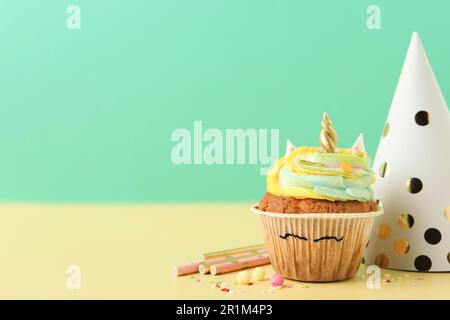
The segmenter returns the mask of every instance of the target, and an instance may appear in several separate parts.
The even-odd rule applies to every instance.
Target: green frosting
[[[346,178],[340,175],[325,175],[305,174],[299,175],[291,171],[285,166],[279,171],[279,182],[282,187],[299,187],[308,188],[316,194],[343,201],[349,200],[368,201],[372,199],[373,193],[371,188],[372,180],[372,176],[371,171],[367,170],[367,173],[357,178]],[[334,169],[327,168],[323,168],[323,170],[334,171]],[[319,169],[316,166],[315,170]]]

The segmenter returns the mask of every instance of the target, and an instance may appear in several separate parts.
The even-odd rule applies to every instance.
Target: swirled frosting
[[[292,197],[300,199],[307,198],[347,201],[348,200],[369,201],[373,199],[373,192],[371,186],[374,182],[375,178],[373,172],[370,168],[370,159],[365,152],[357,151],[350,149],[343,149],[337,148],[334,153],[329,153],[321,152],[321,148],[311,147],[300,147],[276,161],[273,168],[268,172],[267,179],[267,191],[275,195]]]

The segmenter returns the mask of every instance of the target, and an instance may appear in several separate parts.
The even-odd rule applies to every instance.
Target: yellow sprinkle
[[[265,276],[265,269],[261,267],[258,267],[253,271],[252,276],[252,280],[255,281],[260,281],[264,280]]]
[[[246,271],[242,271],[240,272],[239,272],[236,279],[238,284],[244,285],[249,283],[250,276],[248,272]]]

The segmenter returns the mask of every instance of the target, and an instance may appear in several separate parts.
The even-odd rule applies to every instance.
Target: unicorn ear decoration
[[[286,145],[285,159],[287,159],[288,155],[296,149],[296,147],[289,141],[291,140],[287,140]]]
[[[362,133],[361,132],[355,141],[351,149],[352,149],[352,151],[356,153],[357,152],[361,152],[365,154],[367,154],[365,147],[364,141]]]

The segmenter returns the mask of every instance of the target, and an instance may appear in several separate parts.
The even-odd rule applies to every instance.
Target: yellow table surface
[[[111,205],[1,204],[0,212],[0,298],[67,299],[218,299],[450,299],[450,273],[422,273],[382,270],[382,276],[390,273],[391,283],[383,282],[381,290],[369,290],[366,285],[365,265],[361,266],[357,276],[350,280],[336,283],[308,284],[291,281],[285,282],[292,287],[269,292],[269,281],[257,282],[253,287],[235,285],[236,273],[218,276],[172,277],[171,270],[174,265],[197,260],[199,253],[248,245],[263,242],[262,228],[258,217],[249,212],[250,204],[133,205]],[[69,290],[66,286],[68,265],[78,265],[81,271],[81,289]],[[233,294],[223,292],[213,287],[215,281],[225,281]],[[270,265],[264,268],[269,276],[273,271]]]

